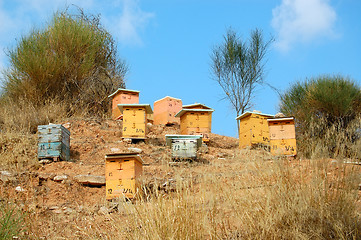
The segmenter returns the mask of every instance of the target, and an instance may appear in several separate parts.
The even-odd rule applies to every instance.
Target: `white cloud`
[[[321,37],[334,35],[333,27],[337,17],[335,10],[330,5],[328,0],[282,0],[282,4],[272,10],[273,16],[272,23],[271,23],[277,34],[275,43],[276,47],[283,51],[289,50],[293,44],[300,42],[305,43],[309,42]]]
[[[114,18],[115,24],[115,28],[113,32],[117,37],[121,43],[126,44],[131,44],[142,45],[143,43],[140,36],[140,31],[145,28],[145,27],[149,22],[156,14],[149,12],[145,12],[140,8],[138,0],[122,0],[122,10],[121,15]]]

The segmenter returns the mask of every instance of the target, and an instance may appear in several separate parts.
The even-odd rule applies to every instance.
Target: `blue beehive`
[[[53,124],[49,125],[38,125],[38,159],[51,159],[55,160],[59,159],[67,161],[71,160],[70,159],[70,131],[63,126],[59,124]]]

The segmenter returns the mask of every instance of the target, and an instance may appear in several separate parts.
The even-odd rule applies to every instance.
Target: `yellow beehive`
[[[152,114],[152,110],[149,104],[118,104],[118,107],[123,116],[123,123],[122,136],[123,138],[138,139],[145,139],[147,132],[147,115]]]
[[[178,112],[175,116],[180,118],[180,133],[184,135],[199,135],[203,136],[203,141],[209,141],[209,133],[211,133],[212,115],[214,110],[202,104],[194,104],[192,105],[185,105],[182,110]]]
[[[271,153],[275,155],[285,155],[294,156],[297,154],[297,150],[295,132],[295,128],[294,117],[288,118],[282,118],[268,119],[268,123],[270,135],[270,145]]]
[[[117,105],[120,104],[138,104],[139,102],[139,91],[126,89],[118,88],[115,92],[108,96],[108,97],[112,99],[112,119],[118,119],[122,117],[121,114],[121,113]]]
[[[239,122],[239,144],[240,148],[244,148],[248,146],[251,147],[255,145],[260,145],[269,146],[269,130],[268,126],[267,119],[275,117],[273,115],[265,114],[258,112],[246,112],[236,118]]]
[[[140,189],[139,178],[142,174],[143,167],[143,162],[141,158],[138,154],[134,153],[113,153],[106,155],[105,173],[106,179],[106,199],[110,200],[114,198],[135,198]]]

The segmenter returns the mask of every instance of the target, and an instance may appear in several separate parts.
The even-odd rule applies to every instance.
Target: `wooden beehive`
[[[240,148],[250,147],[258,145],[269,146],[269,129],[267,119],[275,117],[273,115],[265,114],[258,112],[246,112],[236,118],[239,122],[239,144]]]
[[[106,199],[109,200],[116,198],[128,198],[132,199],[136,196],[140,189],[139,178],[142,174],[143,168],[143,162],[140,156],[136,153],[113,153],[111,154],[107,154],[105,158],[106,162],[105,165],[106,187]]]
[[[132,139],[145,139],[147,132],[147,115],[152,114],[153,112],[149,104],[118,104],[118,108],[123,116],[123,122],[122,137]]]
[[[112,99],[112,119],[117,119],[121,118],[121,113],[117,105],[120,104],[138,104],[139,102],[139,91],[126,89],[118,88],[115,92],[108,96],[108,97]]]
[[[166,125],[171,124],[180,124],[180,119],[174,116],[182,109],[182,100],[180,99],[175,98],[167,96],[154,102],[154,124],[157,125],[162,124]]]
[[[70,131],[63,126],[59,124],[53,124],[49,125],[38,125],[38,159],[46,159],[60,160],[70,161]]]
[[[297,149],[295,132],[295,128],[294,117],[284,118],[267,119],[268,123],[270,136],[270,149],[272,154],[276,155],[280,155],[295,156],[297,153]]]
[[[180,131],[182,135],[202,135],[203,139],[205,142],[209,141],[209,133],[211,133],[212,115],[214,110],[202,104],[195,104],[191,105],[187,105],[182,107],[184,108],[175,115],[180,118]]]
[[[166,143],[171,149],[171,155],[172,159],[184,160],[189,159],[193,160],[197,159],[198,155],[198,149],[201,147],[202,143],[202,136],[198,135],[165,135]]]

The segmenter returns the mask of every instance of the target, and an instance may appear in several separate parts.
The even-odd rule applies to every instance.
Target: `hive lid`
[[[167,134],[166,136],[165,134],[166,144],[167,146],[171,146],[171,143],[173,139],[196,140],[197,140],[197,145],[199,148],[202,144],[202,135],[179,135]]]
[[[38,125],[37,129],[39,133],[40,132],[48,129],[61,129],[66,133],[69,135],[70,135],[70,131],[62,125],[60,124],[50,124],[48,125]]]
[[[139,154],[134,152],[129,152],[127,153],[112,153],[106,154],[105,158],[107,159],[105,160],[110,159],[116,159],[131,158],[129,157],[137,159],[140,163],[143,163],[143,161]]]
[[[184,109],[184,108],[178,112],[175,116],[176,117],[180,117],[186,113],[187,112],[214,112],[214,110],[212,109]]]
[[[129,107],[145,107],[147,115],[148,114],[149,114],[153,113],[152,109],[150,105],[151,104],[119,104],[117,105],[121,112],[122,114],[124,109],[124,108]]]
[[[161,101],[168,98],[175,100],[177,100],[181,101],[181,99],[172,97],[170,96],[166,96],[160,99],[155,101],[154,103]]]
[[[252,112],[248,111],[246,112],[245,112],[236,118],[236,120],[240,120],[252,114],[254,114],[268,117],[273,118],[274,118],[274,115],[269,114],[265,114],[257,111],[256,113],[256,111]]]
[[[276,118],[268,119],[266,120],[270,122],[273,121],[289,121],[294,120],[294,117],[283,117],[281,118]]]
[[[141,91],[126,89],[122,88],[118,88],[115,92],[109,95],[108,98],[112,97],[118,93],[121,92],[127,92],[134,93],[138,93]]]
[[[213,110],[213,109],[201,103],[193,103],[195,104],[183,105],[182,108],[189,109],[193,109],[195,108],[198,109],[195,107],[199,106],[200,107],[204,107],[206,109]]]

